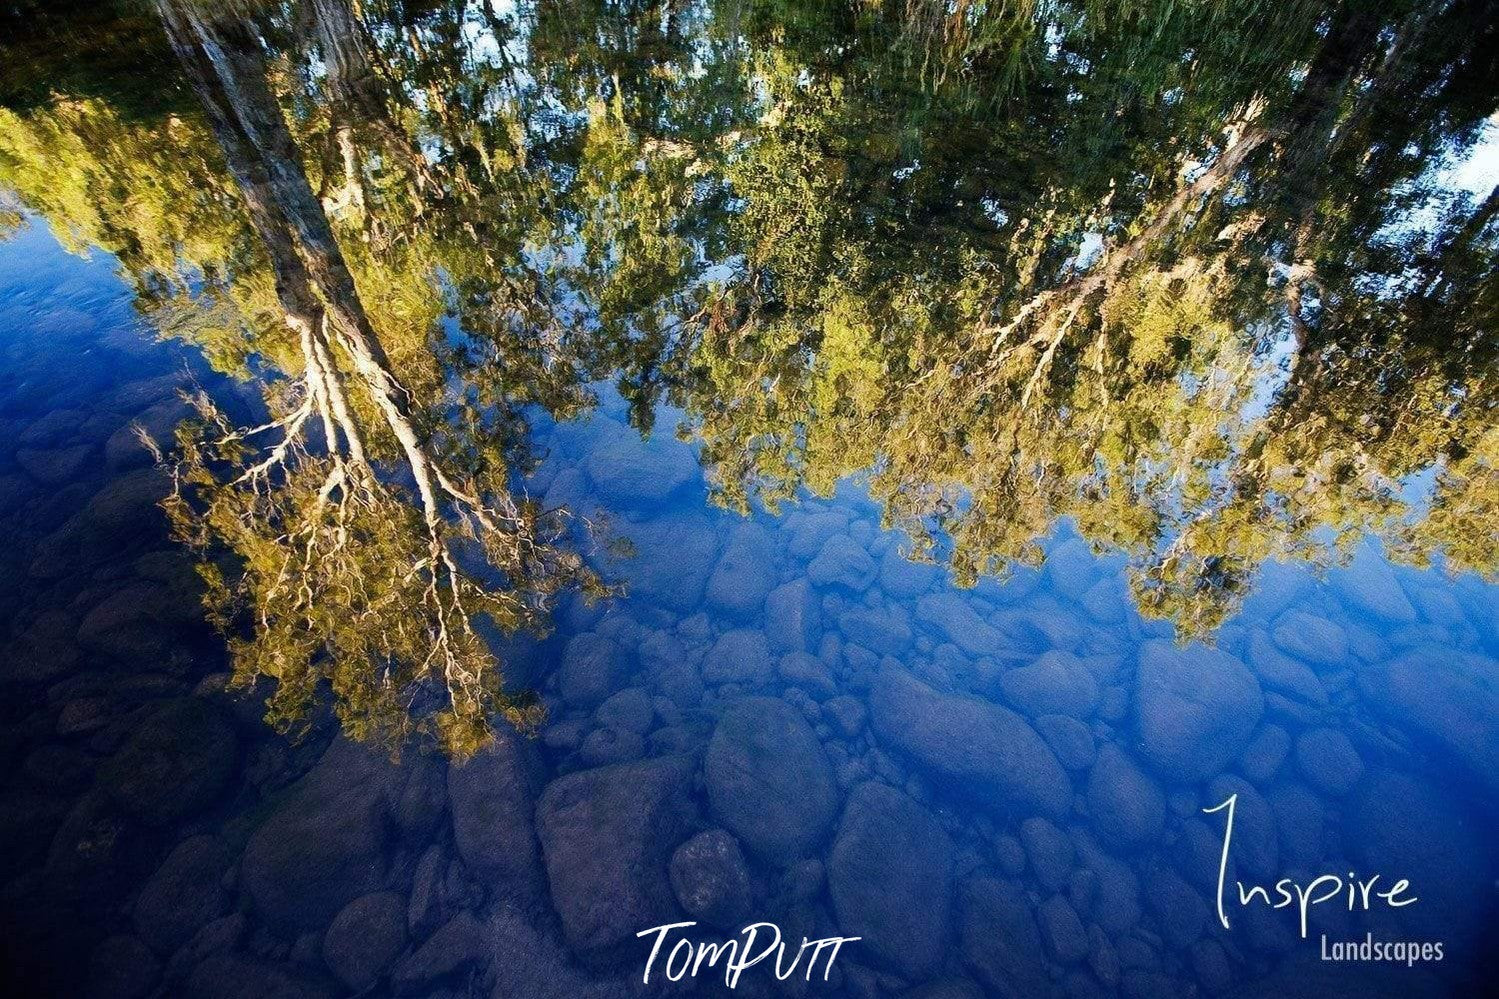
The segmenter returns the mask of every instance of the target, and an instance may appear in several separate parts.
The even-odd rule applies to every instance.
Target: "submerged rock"
[[[948,640],[971,655],[999,655],[1007,651],[1008,644],[1003,633],[980,617],[968,601],[954,593],[943,592],[922,597],[917,604],[917,617],[930,625]]]
[[[537,825],[553,902],[570,947],[588,957],[601,956],[634,939],[639,930],[669,921],[678,912],[667,869],[668,858],[686,834],[692,810],[685,794],[694,768],[689,757],[673,756],[592,769],[561,777],[547,786],[537,806]]]
[[[1083,661],[1066,652],[1050,651],[1028,665],[1014,668],[1002,674],[999,679],[1000,690],[1017,709],[1030,716],[1054,714],[1083,718],[1090,717],[1097,707],[1100,699],[1099,685]]]
[[[1164,795],[1158,784],[1138,767],[1126,752],[1110,741],[1101,747],[1089,776],[1086,793],[1089,812],[1097,833],[1108,842],[1133,847],[1156,841],[1164,830],[1166,808]]]
[[[743,854],[736,839],[724,829],[710,829],[696,835],[680,846],[672,856],[669,867],[671,883],[682,908],[692,917],[725,929],[736,929],[749,917],[751,885]]]
[[[612,640],[591,631],[574,636],[567,644],[558,680],[560,693],[566,702],[584,707],[596,707],[623,683],[626,670],[624,651]]]
[[[1147,759],[1171,777],[1186,782],[1196,782],[1218,774],[1243,751],[1255,729],[1265,706],[1258,680],[1241,662],[1217,650],[1197,645],[1184,649],[1159,639],[1145,644],[1140,654],[1136,696],[1142,746]]]
[[[801,712],[779,698],[746,698],[735,702],[723,713],[709,745],[704,767],[708,798],[713,814],[754,853],[783,864],[809,854],[824,840],[839,803],[832,770],[821,745]]]
[[[598,434],[584,465],[599,495],[610,505],[625,507],[657,504],[698,477],[698,466],[689,448],[679,442],[656,435],[647,440],[631,429],[607,421]]]
[[[134,922],[138,933],[158,954],[169,956],[190,939],[205,925],[223,913],[229,899],[221,881],[232,860],[227,848],[217,837],[202,835],[187,838],[175,848],[141,890],[134,907]]]
[[[454,844],[467,865],[488,885],[500,893],[529,897],[539,890],[539,846],[533,824],[535,801],[540,789],[540,768],[533,744],[507,729],[497,732],[490,746],[466,761],[450,765],[447,772],[447,791],[451,809]]]
[[[691,515],[676,515],[630,525],[622,533],[630,540],[636,551],[635,555],[621,561],[620,572],[626,581],[629,594],[679,612],[689,612],[699,607],[702,602],[707,581],[713,568],[718,546],[717,536],[704,517]]]
[[[163,826],[189,816],[206,807],[228,784],[238,757],[237,741],[231,724],[218,709],[197,698],[183,698],[168,702],[147,716],[127,741],[99,770],[100,785],[119,806],[146,824]]]
[[[765,632],[771,651],[777,654],[807,652],[813,649],[820,631],[820,605],[809,582],[804,577],[781,585],[770,592],[765,600]]]
[[[777,580],[775,550],[765,529],[759,525],[746,523],[735,528],[707,583],[705,598],[709,605],[741,617],[752,615],[759,610]]]
[[[334,919],[323,938],[322,953],[324,963],[345,986],[357,992],[371,989],[407,944],[406,914],[408,901],[398,892],[385,891],[362,896],[346,905]]]
[[[241,883],[259,912],[272,923],[286,929],[322,928],[350,901],[382,887],[389,842],[403,801],[430,801],[430,795],[412,793],[411,783],[440,780],[440,773],[411,759],[395,766],[383,754],[340,738],[333,743],[313,770],[295,784],[250,838],[241,863]]]
[[[863,944],[882,960],[913,979],[929,975],[939,964],[948,934],[953,896],[953,845],[947,833],[930,812],[903,793],[880,783],[866,782],[851,793],[829,856],[827,874],[833,903],[843,934],[863,936]]]
[[[710,683],[737,683],[762,684],[771,678],[773,667],[766,638],[763,632],[753,629],[736,629],[724,633],[706,654],[703,661],[703,678]]]
[[[864,547],[847,534],[836,534],[828,538],[817,555],[808,566],[807,574],[811,582],[819,586],[840,586],[859,593],[867,588],[873,580],[877,567]]]
[[[964,961],[987,987],[1002,995],[1022,997],[1042,997],[1054,994],[1043,958],[1041,936],[1029,903],[1022,891],[1012,883],[990,878],[979,878],[964,884],[960,894],[959,937]]]
[[[1064,816],[1070,804],[1071,784],[1052,750],[1020,716],[1004,708],[976,699],[937,691],[901,668],[888,664],[879,671],[871,692],[871,718],[879,738],[946,780],[951,791],[996,807],[1018,804],[1055,818]]]

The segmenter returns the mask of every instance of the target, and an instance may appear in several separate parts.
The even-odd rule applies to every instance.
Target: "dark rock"
[[[1039,930],[1048,952],[1054,959],[1064,964],[1080,963],[1089,953],[1089,945],[1085,929],[1077,913],[1062,895],[1053,895],[1040,905],[1037,912]]]
[[[333,999],[339,992],[335,984],[322,975],[304,966],[293,964],[284,964],[245,955],[223,952],[206,957],[188,976],[181,993],[185,999]]]
[[[805,856],[822,844],[838,806],[837,790],[826,754],[802,714],[785,701],[774,698],[747,698],[734,702],[722,715],[709,746],[705,762],[707,794],[713,813],[752,852],[781,864]]]
[[[594,767],[627,762],[641,758],[646,753],[646,741],[640,733],[603,727],[590,732],[579,749],[578,758],[585,766]]]
[[[848,640],[880,654],[899,654],[911,643],[912,633],[905,613],[898,605],[882,608],[855,607],[839,615],[839,627]]]
[[[56,486],[79,477],[89,463],[94,447],[88,443],[64,447],[40,449],[36,448],[18,448],[15,453],[15,461],[28,475],[45,485]]]
[[[1272,635],[1275,644],[1287,654],[1313,665],[1334,666],[1343,664],[1347,660],[1348,650],[1346,633],[1340,626],[1323,617],[1301,610],[1292,609],[1281,614],[1276,620]]]
[[[215,836],[199,835],[185,840],[177,846],[143,888],[135,903],[134,920],[138,934],[159,954],[170,955],[189,940],[205,925],[222,914],[228,903],[228,894],[222,886],[222,878],[232,862],[227,847]]]
[[[1150,888],[1144,893],[1145,903],[1155,918],[1163,939],[1171,948],[1180,950],[1188,947],[1203,935],[1210,917],[1208,905],[1202,896],[1173,870],[1162,864],[1155,864],[1146,872],[1146,882]]]
[[[626,670],[625,655],[614,641],[592,632],[586,632],[575,636],[567,643],[559,676],[559,690],[564,700],[571,704],[591,708],[597,706],[622,684]]]
[[[90,999],[141,999],[153,990],[161,976],[161,964],[148,946],[136,936],[115,935],[106,938],[93,950],[89,960],[87,995]]]
[[[692,810],[685,795],[694,768],[690,757],[665,757],[583,771],[559,778],[547,786],[537,806],[537,824],[553,901],[570,946],[588,956],[600,955],[634,940],[638,930],[669,921],[677,910],[667,871],[667,857],[686,835]]]
[[[228,783],[238,757],[237,742],[232,725],[219,710],[197,698],[182,698],[168,702],[152,712],[140,724],[123,746],[99,769],[99,784],[122,809],[149,825],[166,825],[196,813],[212,802]]]
[[[616,693],[606,700],[597,710],[595,717],[599,723],[619,730],[643,734],[650,730],[655,714],[655,708],[649,693],[641,687],[631,687]]]
[[[1042,956],[1042,940],[1030,906],[1021,890],[1013,884],[995,879],[979,878],[964,884],[960,890],[959,935],[963,959],[984,985],[1001,995],[1027,999],[1055,995]]]
[[[855,592],[861,592],[868,587],[873,580],[876,570],[876,565],[866,549],[851,537],[845,534],[835,534],[826,541],[817,555],[808,566],[807,577],[816,586],[840,586]]]
[[[838,688],[828,667],[822,660],[803,652],[791,652],[782,657],[778,664],[778,672],[789,683],[806,691],[815,698],[826,699],[833,696]]]
[[[941,635],[971,655],[1002,655],[1010,648],[1004,634],[981,618],[968,601],[954,593],[942,592],[921,597],[917,604],[917,617],[933,627]]]
[[[258,911],[273,924],[288,929],[322,928],[351,900],[379,889],[383,882],[388,835],[391,829],[394,803],[403,797],[410,778],[432,779],[433,771],[406,762],[398,767],[374,750],[338,738],[309,773],[290,787],[270,816],[251,835],[241,863],[241,883]]]
[[[736,629],[724,633],[705,655],[702,670],[704,679],[710,683],[731,683],[763,684],[771,678],[773,667],[765,635],[760,630]]]
[[[638,554],[622,563],[621,570],[631,595],[680,612],[692,611],[701,605],[707,580],[713,568],[718,546],[716,534],[701,516],[679,515],[629,525],[623,532],[634,544]]]
[[[1136,695],[1142,746],[1147,759],[1171,777],[1186,782],[1199,781],[1221,772],[1246,746],[1263,712],[1264,700],[1257,680],[1242,663],[1219,651],[1199,645],[1183,649],[1159,640],[1146,643],[1141,650]]]
[[[739,524],[731,535],[707,583],[705,597],[708,604],[731,614],[747,617],[759,610],[778,579],[775,551],[767,531],[758,524]]]
[[[1278,725],[1268,723],[1260,726],[1239,758],[1240,768],[1252,782],[1265,783],[1275,776],[1283,764],[1290,750],[1291,740],[1286,730]]]
[[[1163,793],[1155,781],[1141,770],[1128,755],[1113,742],[1102,745],[1089,776],[1086,792],[1089,813],[1100,836],[1111,842],[1126,846],[1137,846],[1154,841],[1164,831],[1165,801]]]
[[[1323,793],[1334,796],[1342,796],[1353,790],[1364,773],[1363,761],[1347,736],[1340,731],[1328,728],[1316,728],[1304,732],[1296,739],[1296,756],[1299,769],[1308,782]]]
[[[451,806],[454,845],[466,864],[491,888],[503,895],[529,898],[540,891],[540,852],[533,822],[536,798],[541,787],[541,768],[533,743],[509,730],[500,730],[488,747],[465,762],[455,762],[447,769],[447,794]]]
[[[711,829],[696,835],[677,848],[670,861],[669,872],[673,889],[683,909],[693,918],[726,929],[737,929],[749,916],[751,887],[745,861],[737,840],[724,829]]]
[[[1092,766],[1096,755],[1096,744],[1091,730],[1083,721],[1063,715],[1043,715],[1035,719],[1035,727],[1055,753],[1063,766],[1070,770],[1081,770]]]
[[[939,692],[898,667],[889,664],[880,670],[871,692],[872,725],[882,741],[904,753],[946,781],[953,792],[1001,809],[1013,803],[1055,817],[1067,814],[1072,788],[1065,772],[1042,738],[1019,716],[999,706],[971,698]]]
[[[1080,718],[1090,717],[1098,705],[1100,697],[1099,685],[1084,663],[1075,656],[1062,651],[1052,651],[1045,654],[1031,664],[1014,668],[1002,674],[999,679],[1000,690],[1015,707],[1027,715],[1057,714]]]
[[[829,699],[823,706],[823,712],[834,724],[838,733],[845,738],[854,738],[863,728],[867,719],[867,711],[862,701],[852,696],[844,695]]]
[[[18,683],[48,683],[65,675],[73,669],[79,657],[79,650],[73,642],[78,622],[67,612],[60,610],[44,610],[35,617],[25,631],[0,656],[0,677]]]
[[[851,792],[828,861],[827,874],[833,903],[843,934],[864,937],[861,945],[910,978],[930,975],[939,964],[948,934],[953,894],[953,845],[944,828],[929,812],[906,795],[883,784],[867,782]]]
[[[1260,633],[1251,637],[1248,661],[1253,667],[1265,689],[1276,691],[1291,699],[1319,708],[1325,707],[1329,702],[1327,690],[1315,673],[1301,661],[1288,657]]]
[[[1021,823],[1019,837],[1038,881],[1045,887],[1053,891],[1058,891],[1066,884],[1074,864],[1074,846],[1066,833],[1044,818],[1033,816]]]
[[[326,965],[345,986],[357,992],[372,988],[407,944],[407,899],[396,891],[382,891],[357,898],[344,907],[332,921],[322,941],[322,956]]]
[[[765,601],[765,633],[771,651],[776,654],[808,652],[813,648],[820,630],[820,606],[809,582],[803,577],[781,585],[770,592]]]

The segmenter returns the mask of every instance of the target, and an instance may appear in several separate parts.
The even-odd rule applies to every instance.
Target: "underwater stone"
[[[946,831],[931,813],[902,792],[876,782],[866,782],[852,791],[828,859],[827,874],[833,903],[842,933],[864,937],[864,942],[881,960],[913,978],[929,975],[938,965],[947,939],[953,896],[953,845]]]
[[[982,618],[967,600],[954,593],[944,592],[921,597],[917,605],[917,618],[929,624],[955,645],[971,655],[1000,655],[1010,649],[1005,635]]]
[[[669,864],[670,879],[677,897],[684,910],[692,917],[725,929],[737,929],[749,914],[751,888],[748,871],[738,841],[725,829],[710,829],[696,835],[677,848]]]
[[[771,651],[778,654],[810,651],[816,642],[820,626],[820,607],[810,584],[806,579],[797,579],[777,587],[768,594],[765,601],[765,632]]]
[[[773,669],[765,634],[757,629],[736,629],[724,633],[707,653],[703,662],[703,678],[710,683],[764,683],[770,679]]]
[[[880,739],[949,781],[953,792],[975,798],[994,808],[1016,804],[1056,818],[1065,815],[1071,800],[1071,782],[1047,744],[1019,715],[989,702],[937,691],[895,665],[881,667],[871,690],[872,721]]]
[[[693,810],[685,795],[694,767],[690,757],[672,756],[587,770],[561,777],[547,786],[537,804],[536,821],[553,902],[570,946],[587,956],[605,952],[634,940],[638,930],[674,919],[676,904],[667,873],[667,857],[687,833]]]
[[[575,636],[566,645],[558,680],[561,695],[568,703],[586,707],[594,707],[606,699],[623,681],[626,667],[624,654],[615,641],[592,632],[586,632]]]
[[[201,835],[191,837],[178,844],[143,887],[136,901],[133,914],[137,932],[157,953],[168,956],[189,940],[205,925],[220,915],[228,903],[228,894],[220,884],[232,860],[227,847],[214,836]]]
[[[1365,772],[1363,761],[1347,736],[1339,730],[1327,728],[1316,728],[1302,733],[1296,740],[1296,758],[1299,769],[1309,783],[1323,793],[1334,796],[1342,796],[1352,791]]]
[[[1276,620],[1272,635],[1275,644],[1287,654],[1313,665],[1331,666],[1343,663],[1348,655],[1346,634],[1340,626],[1319,615],[1293,609],[1282,613]]]
[[[1142,746],[1147,759],[1168,775],[1189,784],[1216,775],[1243,751],[1265,708],[1258,680],[1241,662],[1217,650],[1196,644],[1184,650],[1167,641],[1148,641],[1141,650],[1137,682],[1136,699]]]
[[[767,531],[758,524],[744,523],[735,528],[707,583],[705,597],[708,604],[726,612],[743,617],[757,612],[778,579],[775,552]]]
[[[984,984],[1001,995],[1042,996],[1051,994],[1050,982],[1042,955],[1041,937],[1029,903],[1022,891],[1012,883],[991,878],[980,878],[965,883],[960,890],[959,938],[963,960]]]
[[[1047,714],[1036,718],[1035,727],[1055,753],[1065,768],[1076,771],[1088,768],[1093,764],[1096,754],[1095,738],[1088,726],[1077,719],[1063,715]]]
[[[219,710],[197,698],[181,698],[162,705],[141,722],[127,742],[99,769],[100,785],[118,805],[148,825],[163,826],[197,813],[213,801],[229,782],[238,757],[237,742],[232,726]]]
[[[464,860],[483,880],[502,893],[527,897],[539,889],[539,848],[532,821],[536,798],[540,788],[540,764],[533,744],[510,730],[497,731],[489,746],[465,762],[452,762],[447,771],[447,790],[451,807],[454,844]]]
[[[837,791],[830,765],[819,741],[801,712],[779,698],[750,697],[733,702],[724,712],[710,741],[703,768],[710,807],[716,819],[734,833],[750,852],[782,864],[809,855],[825,838],[837,808]]]
[[[841,586],[856,592],[862,591],[870,585],[876,572],[876,565],[866,549],[847,534],[836,534],[827,539],[818,554],[808,566],[807,577],[817,586]]]
[[[915,561],[903,554],[898,545],[892,545],[886,550],[881,559],[879,571],[880,588],[893,597],[907,599],[917,596],[930,590],[939,577],[939,570],[932,563]]]
[[[371,988],[407,944],[406,898],[393,890],[364,895],[345,906],[333,920],[322,941],[322,955],[325,964],[344,985],[357,992]]]
[[[1163,793],[1155,781],[1138,767],[1125,751],[1111,741],[1101,747],[1089,776],[1086,791],[1087,804],[1095,829],[1106,840],[1125,846],[1139,846],[1159,837],[1164,828],[1165,802]]]
[[[586,461],[586,468],[600,496],[612,506],[642,506],[656,504],[698,477],[698,466],[689,448],[675,441],[657,435],[645,440],[635,431],[606,420],[595,439]]]
[[[1029,665],[1016,667],[1000,675],[997,685],[1011,704],[1027,715],[1057,714],[1086,719],[1097,708],[1100,698],[1099,686],[1084,663],[1075,656],[1062,651],[1050,651]]]

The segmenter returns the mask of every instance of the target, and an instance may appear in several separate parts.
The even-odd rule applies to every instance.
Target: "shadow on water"
[[[1496,14],[1491,3],[1237,5],[841,6],[794,12],[763,4],[200,4],[165,0],[109,14],[3,10],[17,40],[0,82],[1,513],[5,530],[3,898],[8,973],[33,995],[603,995],[724,993],[723,961],[672,984],[671,948],[770,920],[792,942],[858,936],[813,972],[749,967],[734,992],[882,996],[1474,995],[1493,970],[1499,734],[1495,212],[1492,172]],[[1240,904],[1237,884],[1306,886],[1322,874],[1303,933],[1296,905]],[[1328,959],[1364,941],[1402,944],[1399,959]],[[682,921],[650,967],[648,928]],[[1413,904],[1380,896],[1404,878]]]

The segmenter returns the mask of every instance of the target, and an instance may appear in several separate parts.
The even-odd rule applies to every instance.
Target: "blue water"
[[[295,743],[263,726],[254,699],[224,693],[224,651],[200,620],[191,570],[152,506],[160,491],[130,421],[163,435],[182,411],[174,393],[195,376],[232,407],[250,407],[254,389],[210,377],[190,352],[152,340],[106,255],[74,256],[37,225],[0,245],[0,514],[5,522],[4,778],[0,812],[7,960],[35,995],[601,995],[725,992],[722,963],[670,985],[668,955],[679,939],[726,940],[751,921],[774,922],[789,941],[858,936],[805,981],[805,963],[778,982],[768,960],[744,970],[734,992],[883,996],[1474,995],[1494,968],[1499,747],[1499,590],[1474,578],[1393,565],[1371,542],[1343,569],[1267,564],[1242,609],[1207,644],[1175,645],[1169,624],[1142,619],[1128,596],[1120,557],[1096,554],[1065,522],[1045,542],[1046,566],[961,590],[938,567],[912,563],[857,479],[771,514],[742,517],[712,507],[692,444],[674,440],[670,410],[644,442],[607,388],[589,419],[534,425],[543,460],[528,488],[596,524],[594,560],[627,593],[596,605],[570,599],[547,639],[503,642],[510,684],[540,690],[549,719],[534,741],[509,737],[463,767],[411,750],[397,763],[338,739],[332,718]],[[1237,886],[1377,876],[1366,907],[1342,896],[1313,906],[1304,938],[1295,906],[1240,905]],[[1441,944],[1441,959],[1328,961],[1341,943]],[[1232,799],[1235,820],[1220,921],[1217,892],[1226,810],[1205,811]],[[683,921],[648,970],[650,927]],[[1396,908],[1376,893],[1407,883]]]

